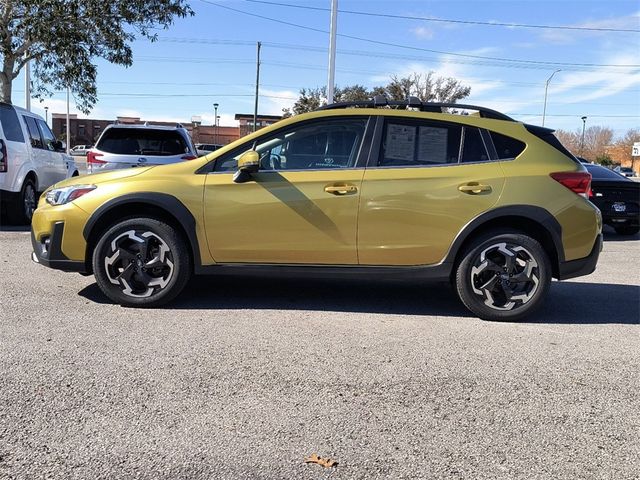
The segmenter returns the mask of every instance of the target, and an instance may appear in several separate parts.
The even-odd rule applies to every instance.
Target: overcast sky
[[[554,128],[579,129],[586,114],[588,125],[612,126],[619,135],[640,123],[640,1],[600,0],[407,1],[339,0],[336,83],[341,86],[358,83],[369,87],[386,83],[390,76],[434,70],[439,75],[456,77],[473,89],[470,97],[464,101],[498,109],[520,120],[540,124],[543,107],[545,80],[558,69],[549,86],[546,125]],[[234,125],[233,115],[253,112],[256,42],[263,42],[259,113],[280,114],[282,108],[292,105],[300,88],[323,86],[327,80],[329,12],[330,0],[275,0],[271,3],[245,0],[192,0],[195,17],[177,20],[170,30],[159,32],[159,42],[140,40],[134,44],[134,65],[128,69],[97,60],[99,101],[90,117],[108,119],[121,115],[134,115],[146,120],[188,121],[194,115],[202,115],[205,125],[213,122],[213,104],[218,102],[222,125]],[[58,93],[43,103],[33,101],[33,110],[44,115],[43,105],[49,105],[49,112],[65,112],[64,93]],[[21,75],[14,83],[14,104],[24,105],[24,81]],[[458,21],[538,25],[533,28],[462,23]],[[568,29],[543,28],[539,26],[581,27]],[[396,18],[382,15],[430,18]],[[636,32],[611,31],[606,29],[632,30]]]

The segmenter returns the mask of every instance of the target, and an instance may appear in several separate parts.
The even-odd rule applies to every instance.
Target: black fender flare
[[[114,209],[129,204],[144,204],[164,210],[177,220],[186,234],[193,255],[194,267],[197,269],[201,264],[201,260],[198,240],[196,232],[196,222],[194,217],[187,207],[177,198],[169,194],[154,192],[140,192],[124,195],[114,198],[106,202],[96,209],[90,216],[83,229],[83,236],[86,242],[88,242],[91,234],[94,229],[99,223],[106,213]]]
[[[473,219],[463,227],[454,240],[443,262],[453,264],[462,246],[472,233],[475,230],[490,221],[506,217],[522,217],[537,223],[546,230],[553,242],[558,258],[559,263],[564,262],[565,258],[564,249],[562,241],[562,227],[555,217],[545,209],[536,206],[528,205],[510,205],[501,207],[482,213]]]

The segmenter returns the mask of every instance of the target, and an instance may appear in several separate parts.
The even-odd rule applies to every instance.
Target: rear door
[[[379,117],[376,132],[376,139],[363,180],[358,225],[358,250],[360,263],[366,265],[426,265],[440,262],[446,254],[455,237],[465,224],[479,214],[496,204],[504,184],[504,176],[488,142],[489,138],[478,128],[451,122],[393,117]]]
[[[24,114],[22,117],[27,129],[31,146],[33,162],[36,168],[36,174],[38,178],[38,183],[37,188],[41,191],[56,182],[56,171],[54,159],[45,148],[43,139],[35,118]]]

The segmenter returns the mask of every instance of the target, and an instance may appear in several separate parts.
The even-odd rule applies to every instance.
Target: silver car
[[[95,146],[87,152],[87,173],[95,173],[108,170],[150,165],[163,165],[197,158],[197,154],[188,132],[181,124],[171,127],[152,125],[132,125],[114,124],[106,127]]]

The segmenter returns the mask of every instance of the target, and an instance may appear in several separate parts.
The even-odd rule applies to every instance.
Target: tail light
[[[97,153],[92,151],[88,151],[90,152],[87,152],[87,164],[102,164],[107,163],[107,162],[98,158],[99,157],[100,157],[104,155],[101,153]]]
[[[570,190],[579,195],[588,198],[591,194],[591,181],[592,177],[590,173],[577,171],[579,172],[559,172],[551,173],[550,176],[557,181]]]
[[[191,154],[187,154],[183,156],[182,155],[181,160],[193,160],[197,158],[199,158],[198,157]]]
[[[8,165],[7,150],[5,141],[1,140],[0,141],[0,173],[8,172],[7,171]]]

